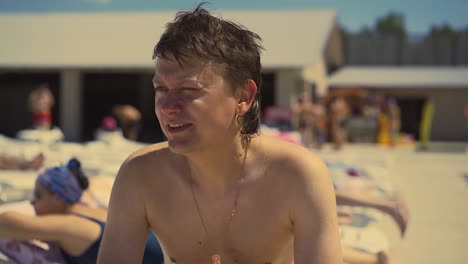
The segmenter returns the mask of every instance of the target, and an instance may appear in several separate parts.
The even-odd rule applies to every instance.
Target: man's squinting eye
[[[202,89],[194,87],[182,87],[184,88],[175,89],[171,91],[171,93],[183,95],[186,94],[192,94],[200,92]],[[153,89],[153,91],[157,94],[165,94],[169,92],[169,89],[165,87],[159,86],[158,86]]]
[[[186,87],[181,89],[185,92],[198,92],[202,89],[191,87]]]
[[[156,93],[159,94],[167,92],[169,90],[166,88],[161,86],[157,86],[152,90]]]

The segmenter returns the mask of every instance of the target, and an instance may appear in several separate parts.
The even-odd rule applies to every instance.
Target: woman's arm
[[[69,254],[78,255],[82,253],[101,236],[101,227],[96,223],[80,217],[72,215],[61,215],[31,216],[25,215],[15,212],[5,212],[0,215],[0,237],[14,240],[25,241],[33,239],[50,242],[55,242],[64,250]]]
[[[30,216],[15,212],[7,212],[0,214],[0,237],[2,237],[17,240],[26,240],[37,239],[47,241],[61,241],[66,232],[71,227],[67,227],[67,222],[66,216],[57,215],[45,216]]]

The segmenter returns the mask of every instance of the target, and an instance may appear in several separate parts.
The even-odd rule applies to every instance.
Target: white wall
[[[435,104],[435,108],[432,131],[432,138],[437,139],[447,139],[468,142],[468,123],[465,118],[463,113],[465,105],[468,105],[468,88],[463,90],[453,91],[440,91],[431,93],[431,96],[434,100]]]
[[[309,86],[315,85],[316,91],[315,91],[317,95],[322,96],[326,95],[328,88],[328,80],[326,63],[324,62],[323,58],[319,59],[315,63],[304,68],[302,72],[303,79],[309,84]]]
[[[304,82],[302,79],[302,69],[278,69],[276,72],[276,92],[275,90],[276,104],[277,106],[286,107],[290,107],[292,103],[294,103],[297,94],[300,89],[304,88]]]
[[[378,89],[377,91],[398,97],[417,97],[430,99],[434,100],[435,110],[432,123],[431,134],[431,139],[438,141],[463,141],[468,142],[468,125],[465,119],[463,111],[465,105],[468,105],[468,88],[461,88],[457,89],[451,88],[399,88],[397,89]]]

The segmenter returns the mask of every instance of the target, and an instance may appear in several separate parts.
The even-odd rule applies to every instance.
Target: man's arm
[[[291,162],[297,166],[296,171],[295,196],[292,213],[292,218],[294,234],[294,264],[335,264],[342,263],[342,256],[338,228],[335,196],[332,181],[326,166],[321,160],[307,151],[295,156],[296,161]]]
[[[148,233],[148,223],[146,215],[144,193],[142,179],[140,171],[134,161],[130,159],[123,164],[116,178],[111,194],[106,227],[101,244],[97,263],[103,264],[128,263],[141,263],[143,256]]]

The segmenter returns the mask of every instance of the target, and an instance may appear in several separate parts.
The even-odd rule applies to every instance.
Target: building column
[[[60,126],[64,134],[66,141],[81,141],[82,137],[82,97],[81,76],[81,72],[78,70],[64,70],[61,72],[60,87]]]
[[[276,105],[282,107],[289,107],[295,103],[295,98],[297,98],[297,93],[302,90],[304,85],[301,74],[301,71],[297,69],[282,69],[277,71],[276,78],[276,92],[275,96],[276,100]]]
[[[304,68],[302,72],[302,76],[306,83],[308,83],[310,86],[315,85],[315,89],[316,95],[321,96],[325,96],[328,91],[328,79],[326,65],[323,58],[322,58],[315,63]]]
[[[139,95],[140,93],[139,103],[140,111],[143,113],[154,113],[154,93],[152,87],[152,80],[153,76],[149,74],[140,74],[139,87]],[[152,100],[148,100],[148,98],[153,98]]]

